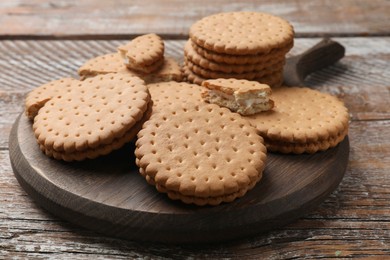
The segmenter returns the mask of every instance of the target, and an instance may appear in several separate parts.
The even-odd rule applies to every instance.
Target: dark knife
[[[311,73],[324,68],[333,64],[341,59],[345,54],[345,48],[339,43],[328,38],[325,38],[311,48],[299,55],[290,57],[286,59],[286,64],[284,68],[283,74],[284,80],[284,85],[291,86],[300,86],[304,85],[303,81]]]

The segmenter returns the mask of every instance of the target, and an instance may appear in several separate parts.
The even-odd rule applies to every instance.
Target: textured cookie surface
[[[78,69],[78,73],[82,80],[89,77],[93,77],[97,75],[111,73],[127,73],[133,75],[133,73],[127,69],[120,54],[118,53],[111,53],[99,56],[98,56],[87,61]]]
[[[121,148],[125,144],[134,140],[137,134],[141,129],[144,122],[149,119],[152,111],[152,107],[151,102],[149,102],[147,111],[144,114],[141,120],[137,121],[135,125],[131,129],[125,133],[121,137],[113,139],[111,143],[107,144],[102,144],[97,147],[81,151],[74,151],[70,152],[58,151],[51,149],[46,148],[44,145],[39,145],[41,150],[47,155],[54,158],[59,160],[70,161],[79,161],[83,160],[87,158],[90,159],[94,159],[100,156],[109,154],[111,151]]]
[[[52,98],[68,91],[71,87],[73,83],[77,83],[78,81],[72,78],[64,78],[62,79],[56,80],[45,84],[34,89],[28,94],[25,100],[25,114],[29,119],[33,119],[36,115],[41,107],[48,101]]]
[[[142,117],[147,108],[150,96],[146,86],[142,80],[137,77],[128,76],[121,74],[108,74],[81,81],[73,86],[66,93],[56,96],[45,103],[34,119],[33,129],[39,144],[43,146],[47,150],[69,153],[77,151],[83,151],[96,148],[106,144],[110,144],[117,138],[124,136]]]
[[[275,48],[280,48],[286,46],[292,42],[294,34],[292,26],[288,22],[281,18],[269,14],[257,12],[229,12],[216,14],[203,18],[192,25],[190,29],[190,37],[193,42],[206,49],[221,53],[232,54],[251,54],[266,53]]]
[[[261,137],[257,135],[256,130],[246,121],[236,114],[232,113],[227,109],[213,105],[197,106],[190,103],[185,103],[168,106],[164,109],[152,114],[151,118],[144,124],[143,129],[139,132],[135,151],[138,166],[142,169],[142,174],[147,177],[149,183],[154,183],[160,192],[166,192],[171,199],[179,199],[186,203],[194,203],[198,205],[216,205],[222,202],[229,202],[243,195],[257,183],[261,178],[266,156],[266,150]]]
[[[153,103],[153,111],[155,111],[163,109],[167,106],[184,103],[192,103],[196,105],[201,105],[204,103],[201,97],[202,88],[199,85],[191,84],[184,82],[176,82],[173,81],[169,82],[163,82],[151,84],[147,84]]]
[[[274,106],[274,102],[269,97],[271,93],[271,89],[268,85],[262,84],[256,81],[241,80],[235,79],[217,79],[213,80],[209,80],[203,81],[202,86],[206,89],[202,93],[202,97],[206,102],[229,108],[232,111],[237,112],[242,115],[249,115],[269,110]]]
[[[268,148],[272,151],[276,151],[288,153],[301,153],[305,152],[312,153],[320,150],[324,150],[334,146],[343,140],[348,132],[348,127],[349,115],[347,109],[342,102],[335,97],[331,95],[307,88],[289,87],[273,88],[272,98],[276,104],[273,110],[245,117],[251,124],[257,128],[261,136],[263,136]]]
[[[162,60],[164,55],[164,43],[162,39],[158,35],[154,34],[147,34],[135,38],[127,44],[122,46],[118,47],[118,49],[129,66],[137,70],[139,66],[143,67],[144,66],[149,67],[151,66],[160,60]]]

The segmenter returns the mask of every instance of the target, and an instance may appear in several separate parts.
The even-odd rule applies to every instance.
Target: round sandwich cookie
[[[232,111],[244,115],[249,115],[258,113],[263,111],[267,111],[273,108],[274,104],[273,100],[270,99],[271,89],[268,85],[253,81],[233,79],[215,79],[213,80],[209,80],[203,81],[202,86],[205,89],[202,93],[203,100],[209,103],[216,104],[222,107],[227,107]]]
[[[308,88],[292,87],[273,88],[271,97],[275,105],[272,110],[244,117],[257,129],[260,135],[264,138],[266,146],[269,151],[285,153],[312,153],[325,150],[335,146],[343,140],[348,133],[349,117],[348,111],[344,104],[337,97]]]
[[[237,55],[260,54],[265,54],[276,48],[282,48],[290,45],[293,41],[294,34],[293,27],[285,20],[279,17],[264,13],[258,12],[228,12],[224,13],[220,13],[205,17],[192,25],[189,32],[190,38],[194,43],[205,49],[219,53]]]
[[[119,148],[135,137],[143,122],[150,113],[146,113],[150,99],[150,95],[144,81],[139,78],[122,74],[113,73],[99,76],[83,81],[75,81],[64,91],[47,100],[34,118],[33,129],[36,138],[41,150],[51,157],[68,161],[89,159],[110,153],[111,151]]]
[[[251,125],[239,115],[231,112],[227,109],[211,104],[199,106],[189,102],[168,105],[164,108],[153,113],[148,121],[144,123],[143,128],[138,134],[135,153],[140,171],[148,183],[155,185],[159,192],[167,193],[168,197],[174,200],[180,200],[186,204],[207,205],[217,205],[223,202],[230,202],[244,195],[260,181],[265,164],[266,156],[266,150],[262,139]]]

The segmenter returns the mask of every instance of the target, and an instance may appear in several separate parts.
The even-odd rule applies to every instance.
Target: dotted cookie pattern
[[[217,205],[223,202],[229,202],[243,195],[261,179],[266,157],[266,149],[261,138],[246,120],[224,108],[213,105],[198,106],[191,103],[179,103],[153,113],[150,119],[143,125],[143,129],[138,134],[135,153],[137,158],[136,162],[148,182],[156,185],[157,190],[168,194],[171,199],[178,199],[186,203],[193,203],[197,205]]]
[[[135,70],[139,70],[147,72],[151,72],[157,68],[159,63],[163,60],[164,52],[164,43],[162,39],[158,35],[154,34],[147,34],[135,38],[127,44],[123,46],[118,47],[119,52],[126,58],[128,67]]]
[[[45,103],[54,97],[63,93],[67,92],[70,87],[71,87],[73,83],[78,82],[78,81],[72,78],[65,78],[57,80],[45,84],[35,89],[28,93],[25,100],[25,114],[29,119],[33,119],[37,114],[40,108],[44,106]]]
[[[269,14],[257,12],[230,12],[226,13],[221,13],[205,17],[192,25],[190,29],[190,37],[193,42],[206,49],[220,53],[239,55],[267,53],[273,49],[288,46],[293,40],[294,34],[292,26],[288,22],[281,18]]]
[[[183,82],[161,82],[159,83],[149,84],[148,87],[153,103],[153,111],[157,111],[163,109],[167,106],[170,106],[179,103],[192,103],[196,105],[202,105],[203,101],[201,97],[202,88],[200,86]]]
[[[245,117],[250,123],[258,129],[259,133],[264,139],[269,150],[285,153],[312,153],[330,148],[335,146],[344,139],[348,132],[349,116],[348,111],[342,102],[335,97],[331,95],[307,88],[291,87],[282,87],[273,89],[272,98],[276,104],[273,110]]]
[[[68,154],[71,153],[89,151],[100,148],[105,145],[113,144],[114,140],[119,139],[131,131],[136,123],[141,120],[147,108],[150,96],[146,86],[142,80],[138,78],[121,74],[107,74],[82,81],[75,82],[66,92],[52,98],[40,109],[37,115],[34,119],[33,128],[36,137],[39,144],[46,151],[51,151]],[[76,158],[79,160],[86,158]]]

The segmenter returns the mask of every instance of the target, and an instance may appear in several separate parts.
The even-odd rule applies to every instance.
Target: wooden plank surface
[[[259,11],[268,12],[283,17],[291,22],[294,26],[298,36],[339,35],[387,35],[390,31],[389,15],[390,11],[390,2],[386,0],[350,0],[336,1],[320,0],[316,1],[306,0],[297,0],[293,1],[285,0],[278,1],[266,0],[236,1],[232,0],[196,1],[166,0],[162,1],[154,0],[144,0],[128,1],[124,0],[104,1],[86,0],[82,1],[74,0],[47,1],[43,0],[5,0],[0,2],[0,37],[7,39],[13,37],[39,37],[54,38],[58,37],[79,38],[125,38],[130,35],[152,32],[158,33],[168,37],[181,38],[188,34],[189,27],[200,18],[217,12],[236,11]]]
[[[87,59],[97,55],[112,51],[123,41],[0,41],[0,135],[0,255],[4,257],[70,259],[109,259],[186,257],[205,258],[266,258],[273,259],[296,258],[351,257],[376,257],[381,258],[390,257],[390,144],[390,111],[388,103],[390,99],[390,58],[389,51],[390,37],[354,37],[352,38],[335,38],[347,48],[346,56],[338,63],[313,75],[306,80],[306,84],[321,91],[332,93],[343,99],[351,113],[350,137],[351,147],[350,160],[346,175],[338,189],[314,211],[295,223],[283,228],[237,241],[221,244],[194,246],[169,246],[158,244],[140,243],[105,237],[68,223],[47,213],[34,203],[19,186],[13,175],[9,160],[8,149],[8,135],[13,122],[22,110],[24,96],[29,90],[49,80],[66,76],[75,76],[76,69]],[[167,41],[167,53],[181,60],[183,41]],[[297,54],[311,46],[320,39],[314,38],[297,39],[292,54]]]

